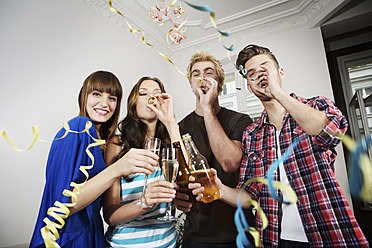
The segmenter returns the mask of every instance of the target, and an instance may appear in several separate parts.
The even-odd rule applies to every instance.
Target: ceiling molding
[[[231,42],[231,38],[233,37],[238,40],[249,37],[254,38],[264,37],[265,36],[270,35],[270,33],[282,31],[283,32],[302,27],[307,26],[307,22],[311,16],[312,17],[311,13],[316,13],[313,11],[311,12],[307,11],[308,8],[314,10],[314,9],[311,5],[312,0],[304,0],[295,8],[287,10],[281,13],[278,13],[269,17],[265,17],[257,19],[253,22],[236,26],[228,31],[233,35],[229,38],[225,39],[228,44],[236,44]],[[221,36],[216,32],[214,35],[206,36],[200,39],[183,44],[178,45],[174,50],[174,52],[180,51],[188,48],[193,47],[199,44],[208,43],[212,40],[218,39]]]
[[[257,38],[271,35],[279,31],[283,32],[292,30],[294,28],[308,27],[311,28],[316,26],[326,17],[333,13],[335,8],[339,8],[351,0],[303,0],[293,7],[270,15],[265,15],[252,21],[242,23],[228,28],[231,36],[222,40],[229,44],[234,44],[242,40],[247,39],[247,36]],[[173,56],[178,57],[180,51],[187,49],[193,50],[196,48],[209,47],[213,44],[219,44],[218,39],[220,35],[217,31],[213,33],[209,32],[204,35],[199,35],[200,38],[189,40],[177,45],[169,45],[165,40],[165,35],[147,24],[137,15],[130,13],[130,11],[122,8],[114,3],[114,8],[118,9],[127,18],[125,19],[109,10],[107,0],[74,0],[96,15],[121,31],[127,32],[131,35],[126,20],[135,28],[142,30],[145,34],[145,40],[170,58]],[[290,0],[276,0],[266,4],[262,4],[215,21],[220,25],[224,24],[225,26],[243,17],[268,10],[277,6],[291,2]],[[137,0],[139,6],[145,10],[150,8],[148,1],[142,0]],[[196,26],[201,25],[202,20],[198,20],[190,22],[190,26]],[[213,26],[210,22],[203,27],[208,29]],[[140,41],[142,36],[138,33],[135,38]]]
[[[221,25],[229,22],[234,21],[240,18],[246,17],[246,16],[250,15],[267,10],[268,9],[282,4],[289,1],[290,0],[278,0],[263,4],[262,4],[258,6],[251,8],[235,14],[216,20],[216,24],[219,25]],[[204,29],[213,28],[215,27],[213,25],[210,21],[208,24],[204,25]]]
[[[318,27],[322,24],[327,21],[327,19],[352,0],[328,0],[326,1],[315,1],[317,2],[311,6],[315,9],[315,13],[311,19],[309,20],[308,25],[310,28],[314,28]]]

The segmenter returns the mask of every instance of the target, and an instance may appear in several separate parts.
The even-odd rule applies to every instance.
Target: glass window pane
[[[367,62],[356,64],[349,65],[347,68],[352,89],[353,94],[355,94],[356,90],[362,90],[362,96],[364,100],[366,116],[367,118],[367,123],[370,133],[372,133],[372,103],[371,99],[372,89],[372,61],[370,60]],[[363,133],[360,113],[358,108],[356,111],[357,121],[359,129],[359,133],[363,136]]]
[[[236,87],[234,73],[228,73],[230,74],[225,74],[225,80],[222,91],[219,96],[219,101],[221,106],[225,107],[232,110],[239,111],[237,104]]]

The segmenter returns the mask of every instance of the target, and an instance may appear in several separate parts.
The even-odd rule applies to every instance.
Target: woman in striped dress
[[[123,178],[114,183],[111,187],[105,194],[103,200],[104,219],[110,225],[106,233],[105,247],[175,247],[177,236],[174,222],[166,222],[158,221],[157,218],[165,214],[166,207],[168,202],[172,202],[175,196],[175,192],[174,185],[165,181],[160,166],[154,168],[155,172],[148,176],[145,198],[146,204],[152,206],[147,208],[135,205],[130,203],[138,201],[141,195],[144,183],[144,174],[139,174]],[[109,141],[105,158],[107,166],[111,164],[122,157],[131,149],[143,149],[146,137],[156,137],[162,140],[162,147],[169,146],[172,140],[164,124],[158,120],[158,114],[152,110],[164,102],[159,98],[158,103],[154,106],[149,106],[148,101],[149,97],[157,96],[165,92],[164,86],[158,78],[142,77],[133,88],[128,98],[127,105],[127,115],[119,124],[119,128],[120,134],[114,137]],[[176,133],[177,139],[181,137]],[[136,160],[136,156],[130,159]]]

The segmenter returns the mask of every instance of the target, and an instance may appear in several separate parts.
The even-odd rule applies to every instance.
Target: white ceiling
[[[229,31],[232,37],[240,35],[249,30],[254,31],[258,29],[270,32],[270,29],[287,28],[291,28],[297,25],[305,25],[310,28],[315,27],[323,22],[339,9],[351,0],[229,0],[188,0],[189,3],[200,6],[206,5],[212,8],[215,13],[215,18],[218,29],[222,31]],[[187,29],[183,34],[187,37],[178,44],[167,44],[166,37],[168,32],[174,27],[169,19],[167,20],[163,26],[159,26],[150,18],[149,11],[151,7],[164,7],[164,3],[171,4],[175,0],[113,0],[113,7],[122,13],[124,18],[115,13],[111,12],[108,7],[108,0],[75,0],[112,24],[128,32],[129,30],[127,22],[135,29],[140,29],[145,35],[147,41],[155,46],[161,51],[165,50],[175,52],[197,45],[202,44],[213,39],[218,39],[220,35],[212,24],[209,13],[197,10],[191,7],[181,0],[175,1],[174,6],[178,7],[181,5],[185,11],[180,17],[187,21],[183,26]],[[177,20],[177,15],[171,14],[171,18],[178,26],[182,21]],[[160,16],[164,16],[163,12],[159,11]],[[173,7],[169,10],[173,11]]]

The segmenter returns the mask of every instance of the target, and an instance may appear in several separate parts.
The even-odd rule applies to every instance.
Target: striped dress
[[[161,203],[154,208],[130,221],[109,227],[105,235],[105,247],[162,247],[166,248],[171,247],[175,247],[176,245],[177,236],[175,228],[175,222],[168,222],[158,221],[157,218],[165,215],[167,203]],[[121,204],[127,204],[140,198],[142,192],[144,181],[144,174],[135,175],[133,182],[127,182],[123,179],[121,179]],[[159,165],[155,172],[148,177],[148,183],[159,180],[164,180],[163,174]],[[172,209],[174,206],[173,201],[172,203]]]

